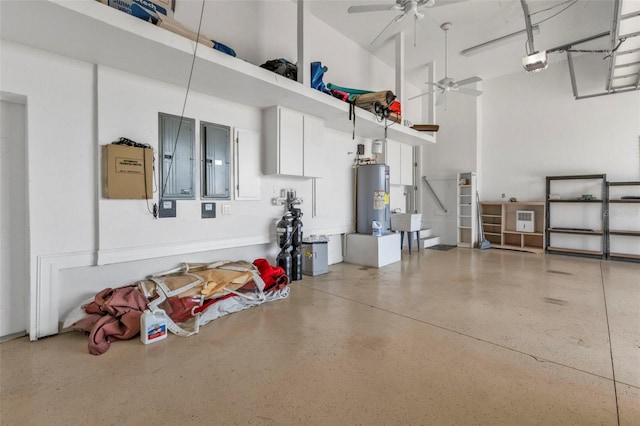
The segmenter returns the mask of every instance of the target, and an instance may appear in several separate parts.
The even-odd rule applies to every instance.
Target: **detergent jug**
[[[372,222],[372,235],[377,236],[382,236],[382,226],[380,222],[375,220],[373,221]]]
[[[140,335],[142,343],[147,344],[159,341],[165,339],[167,336],[167,325],[166,312],[161,309],[156,309],[152,312],[150,309],[145,310],[140,319]]]

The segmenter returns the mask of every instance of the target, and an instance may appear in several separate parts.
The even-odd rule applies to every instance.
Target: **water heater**
[[[357,233],[372,235],[372,221],[378,221],[382,226],[382,233],[388,233],[390,226],[390,204],[389,193],[390,189],[389,172],[389,166],[382,164],[368,164],[358,166],[356,170],[356,196],[357,224],[356,229]]]

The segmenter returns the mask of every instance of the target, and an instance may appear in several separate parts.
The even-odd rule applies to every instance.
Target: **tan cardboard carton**
[[[104,146],[102,158],[103,158],[103,194],[105,198],[114,199],[151,199],[153,195],[152,175],[153,173],[153,150],[151,149],[110,144]]]

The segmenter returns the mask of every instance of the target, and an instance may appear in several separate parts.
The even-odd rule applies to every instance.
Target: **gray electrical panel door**
[[[195,199],[195,120],[183,117],[181,125],[180,117],[159,113],[159,134],[161,180],[160,199]]]
[[[230,199],[231,159],[231,145],[230,128],[225,126],[202,122],[201,127],[202,164],[201,169],[201,176],[202,198]]]

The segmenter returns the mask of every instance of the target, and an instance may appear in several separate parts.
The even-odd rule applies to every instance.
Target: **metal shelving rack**
[[[607,237],[608,257],[612,260],[621,260],[635,262],[640,262],[640,250],[635,253],[613,252],[611,248],[611,239],[619,237],[631,237],[636,239],[640,246],[640,223],[633,229],[618,229],[614,226],[612,230],[611,223],[613,217],[617,217],[618,213],[616,208],[624,204],[634,211],[628,215],[633,216],[640,213],[640,198],[622,198],[616,194],[615,198],[611,198],[612,194],[612,187],[637,187],[636,192],[632,197],[640,197],[640,181],[630,181],[628,182],[607,182],[607,191],[609,204],[606,217],[608,230]]]
[[[565,254],[600,258],[605,260],[608,250],[607,227],[607,212],[608,188],[606,180],[606,174],[594,174],[590,175],[546,176],[546,222],[545,226],[546,242],[546,253]],[[552,218],[550,206],[557,203],[570,203],[578,206],[586,204],[598,204],[601,206],[600,222],[600,229],[589,229],[557,227],[551,227]],[[554,199],[550,199],[551,190],[551,186],[554,181],[567,181],[570,180],[601,180],[601,194],[599,199],[564,198]],[[551,246],[551,234],[563,234],[581,236],[596,236],[601,238],[600,250],[590,250]]]

